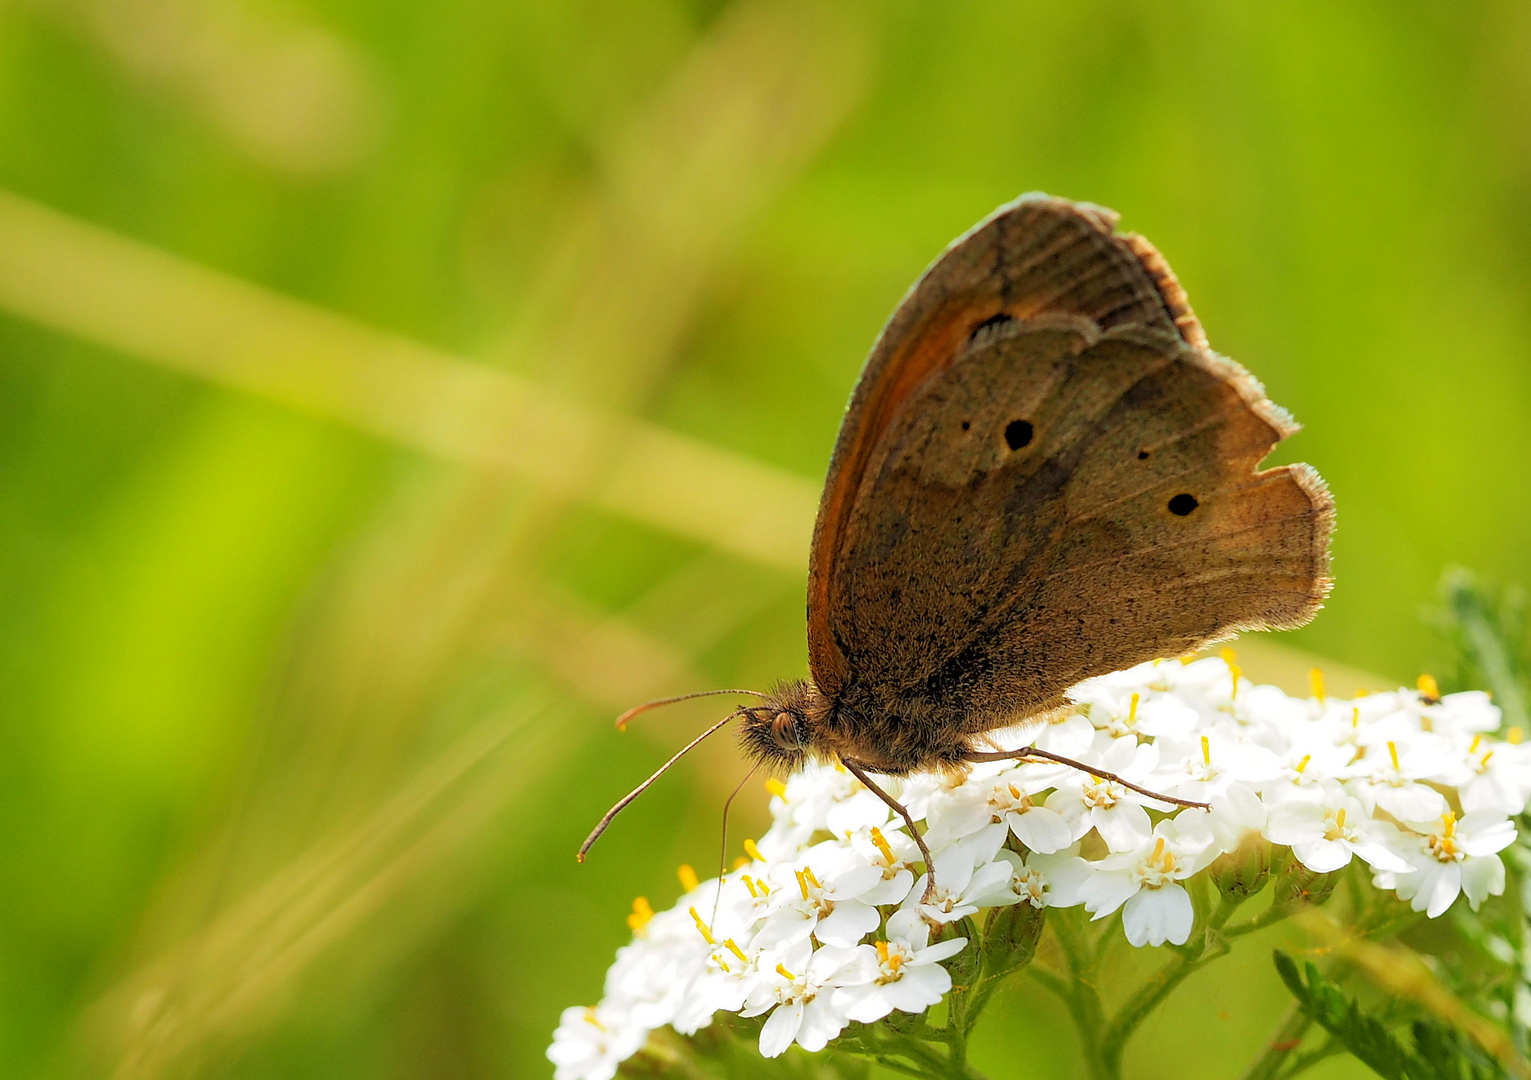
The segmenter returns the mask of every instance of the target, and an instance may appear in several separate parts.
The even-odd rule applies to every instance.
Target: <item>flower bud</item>
[[[944,964],[952,979],[954,988],[966,988],[972,986],[979,977],[982,957],[978,928],[971,918],[963,920],[963,935],[968,939],[968,944],[963,950]]]
[[[1293,856],[1289,856],[1276,874],[1275,881],[1275,890],[1271,905],[1272,915],[1279,918],[1307,907],[1321,905],[1328,899],[1338,882],[1338,875],[1334,873],[1320,873],[1309,869]]]
[[[983,937],[983,950],[989,974],[1000,974],[1029,964],[1033,958],[1045,924],[1046,910],[1024,900],[1015,904],[990,910]]]
[[[1272,854],[1272,846],[1255,831],[1244,835],[1237,849],[1219,856],[1209,867],[1210,878],[1223,896],[1243,900],[1260,892],[1270,881]]]

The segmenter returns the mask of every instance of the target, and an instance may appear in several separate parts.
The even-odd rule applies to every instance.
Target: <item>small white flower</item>
[[[1024,860],[1013,852],[1001,849],[994,858],[1010,865],[1011,871],[1010,880],[1004,884],[1004,898],[994,900],[992,907],[1014,903],[1028,903],[1037,908],[1074,906],[1083,902],[1081,887],[1094,871],[1091,864],[1077,855],[1077,846],[1052,854],[1031,853]]]
[[[938,1003],[952,987],[951,976],[939,963],[962,951],[968,940],[958,936],[929,945],[929,926],[914,911],[903,910],[888,919],[885,939],[860,947],[862,961],[867,967],[864,980],[835,990],[835,1005],[848,1019],[866,1023],[875,1022],[893,1011],[920,1012]]]
[[[1411,907],[1434,918],[1443,913],[1460,893],[1465,893],[1474,911],[1488,895],[1500,895],[1505,885],[1505,868],[1497,853],[1513,843],[1516,834],[1513,823],[1494,813],[1467,814],[1459,822],[1450,811],[1433,823],[1408,823],[1419,841],[1416,850],[1406,850],[1404,855],[1414,872],[1401,875],[1385,872],[1373,876],[1378,887],[1395,889],[1401,899],[1411,901]]]
[[[650,1030],[635,1025],[615,1007],[604,1004],[593,1008],[573,1007],[564,1010],[546,1055],[555,1066],[554,1080],[612,1080],[621,1063],[637,1051],[647,1039]]]
[[[907,894],[914,878],[911,866],[922,857],[915,842],[902,832],[900,825],[886,829],[873,826],[846,836],[842,854],[845,859],[859,861],[877,869],[881,877],[881,883],[858,895],[860,902],[876,906],[899,903]]]
[[[1363,753],[1348,769],[1346,788],[1364,802],[1378,806],[1400,820],[1422,820],[1434,818],[1447,810],[1447,802],[1440,792],[1422,781],[1439,778],[1451,757],[1450,745],[1445,739],[1428,733],[1421,732],[1368,742]]]
[[[1506,815],[1520,814],[1531,797],[1531,744],[1514,744],[1491,741],[1476,732],[1463,749],[1462,775],[1452,778],[1459,790],[1462,809],[1466,813],[1485,811]]]
[[[801,865],[783,863],[773,867],[771,876],[772,902],[753,942],[757,947],[769,949],[799,941],[811,935],[826,945],[853,946],[882,921],[875,907],[858,898],[884,884],[881,869],[863,862],[838,858],[832,841],[828,852],[812,848]],[[821,877],[816,874],[813,863],[818,862]]]
[[[839,977],[847,971],[854,971],[858,957],[855,950],[828,946],[813,951],[810,942],[803,939],[775,956],[767,956],[758,966],[762,969],[741,1015],[748,1017],[771,1011],[760,1033],[759,1046],[762,1056],[772,1058],[781,1055],[794,1041],[809,1051],[819,1051],[844,1028],[847,1019],[844,1013],[833,1006],[833,993]],[[764,962],[775,959],[775,964],[767,969]]]
[[[1183,738],[1190,734],[1198,722],[1198,713],[1173,696],[1146,694],[1141,686],[1131,689],[1102,687],[1089,690],[1076,690],[1072,698],[1082,706],[1082,713],[1097,730],[1104,731],[1115,739],[1129,735],[1140,736]]]
[[[926,836],[927,844],[940,847],[971,835],[991,825],[1007,828],[1030,850],[1048,853],[1067,847],[1074,840],[1068,823],[1057,813],[1026,791],[1027,778],[1020,769],[1011,767],[987,782],[971,780],[942,801],[939,813],[933,804],[931,814],[935,822]]]
[[[1070,825],[1071,840],[1080,839],[1094,828],[1112,851],[1128,851],[1139,847],[1151,834],[1152,823],[1143,805],[1151,800],[1113,780],[1070,770],[1046,804]],[[1097,749],[1090,759],[1104,770],[1151,789],[1159,753],[1152,744],[1139,744],[1134,736],[1112,740],[1102,750]]]
[[[1012,868],[1005,862],[977,861],[976,857],[981,848],[972,842],[949,847],[934,855],[936,884],[933,897],[927,902],[922,898],[929,875],[922,875],[914,884],[899,910],[914,910],[934,926],[955,922],[984,908],[1003,901],[1007,894]]]
[[[1353,855],[1358,855],[1375,869],[1406,873],[1410,867],[1401,854],[1401,833],[1392,825],[1372,819],[1360,801],[1334,786],[1324,791],[1318,801],[1289,801],[1272,808],[1264,836],[1273,843],[1289,845],[1300,862],[1310,870],[1321,873],[1332,872],[1348,864]]]
[[[1151,841],[1135,851],[1113,854],[1099,861],[1090,877],[1078,888],[1087,909],[1098,920],[1123,907],[1123,925],[1128,939],[1134,946],[1186,943],[1195,920],[1191,899],[1179,882],[1203,868],[1217,853],[1199,840],[1180,837],[1173,821],[1163,821],[1155,829]]]

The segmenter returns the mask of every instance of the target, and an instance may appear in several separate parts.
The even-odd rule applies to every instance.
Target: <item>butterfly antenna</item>
[[[614,818],[684,756],[706,739],[742,713],[743,709],[736,709],[695,738],[673,756],[649,777],[615,804],[600,820],[578,850],[577,860],[582,863],[587,852],[606,829]]]
[[[615,723],[618,731],[624,731],[631,720],[642,713],[655,708],[697,698],[730,694],[752,695],[763,699],[769,696],[759,691],[740,689],[720,689],[696,692],[650,701],[630,708],[619,716]]]
[[[711,919],[712,923],[716,924],[718,907],[720,902],[723,880],[725,874],[728,845],[728,823],[731,806],[733,801],[759,768],[759,762],[756,762],[736,786],[726,800],[723,808],[722,823],[722,837],[719,856],[718,887],[715,893],[715,901]]]

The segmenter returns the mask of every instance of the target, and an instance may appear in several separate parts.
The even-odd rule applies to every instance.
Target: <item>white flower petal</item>
[[[1177,884],[1171,884],[1157,889],[1142,889],[1126,901],[1123,911],[1123,926],[1129,942],[1136,946],[1150,945],[1157,946],[1168,942],[1181,946],[1188,940],[1194,921],[1194,911],[1189,895],[1183,887]]]
[[[762,1056],[769,1059],[779,1056],[794,1042],[802,1025],[804,1009],[802,1002],[792,1002],[778,1006],[767,1019],[761,1030],[759,1038],[759,1049]]]
[[[1025,813],[1012,813],[1007,816],[1008,825],[1018,840],[1031,851],[1044,854],[1056,852],[1070,845],[1074,839],[1071,828],[1061,815],[1046,807],[1034,807]]]

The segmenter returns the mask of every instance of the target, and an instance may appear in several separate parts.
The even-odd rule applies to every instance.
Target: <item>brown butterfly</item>
[[[1115,234],[1115,212],[1032,193],[1002,207],[947,249],[905,296],[871,352],[840,428],[814,530],[806,601],[810,679],[789,682],[720,721],[685,749],[739,716],[741,747],[756,763],[793,771],[812,758],[839,762],[901,815],[931,864],[905,809],[867,775],[962,769],[969,763],[1007,758],[1070,761],[1034,748],[994,751],[983,736],[1066,705],[1066,690],[1080,681],[1159,657],[1182,655],[1242,630],[1296,627],[1312,618],[1326,594],[1332,500],[1317,472],[1301,464],[1260,471],[1259,462],[1296,426],[1241,366],[1212,352],[1179,284],[1160,254],[1140,236]],[[662,769],[611,810],[580,850],[580,858],[614,815],[662,773]]]

